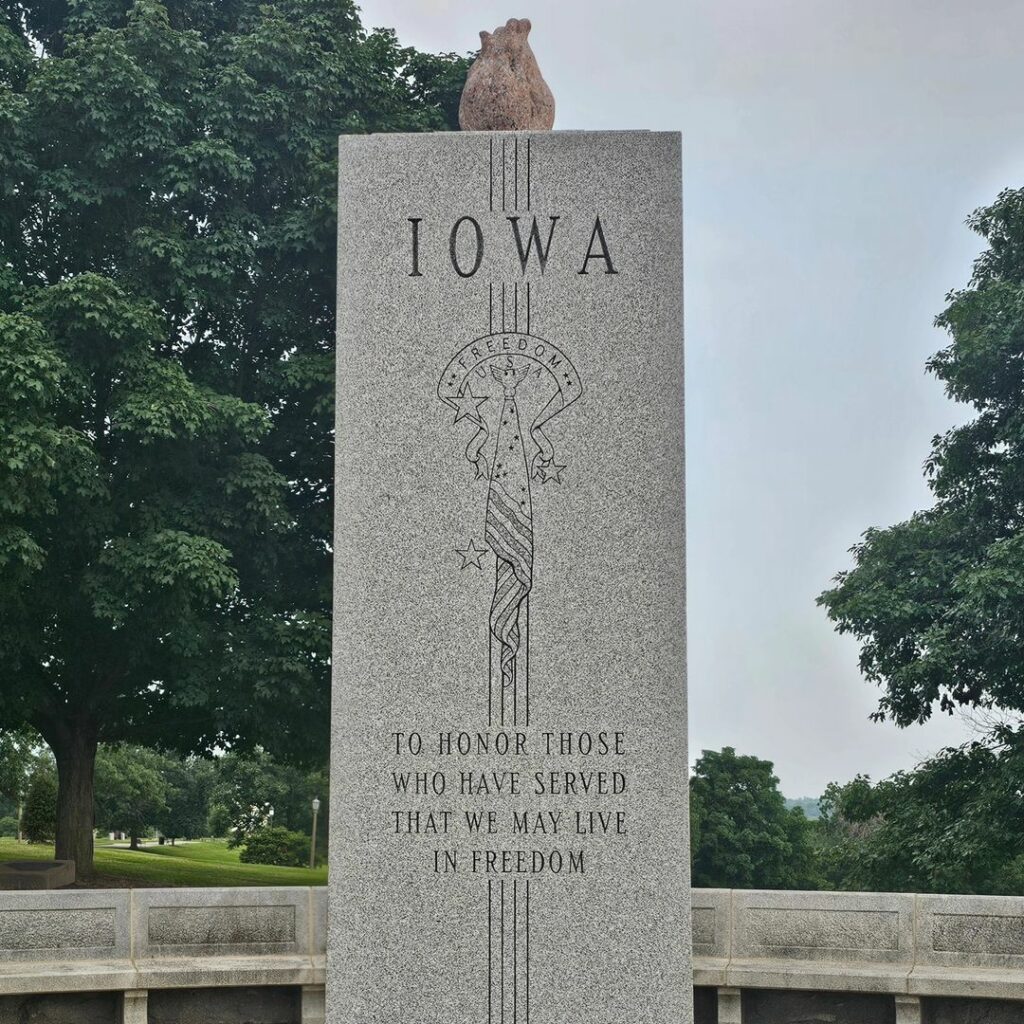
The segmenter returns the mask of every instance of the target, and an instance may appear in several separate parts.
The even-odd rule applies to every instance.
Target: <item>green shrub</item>
[[[18,834],[18,821],[16,817],[8,816],[0,817],[0,837],[9,838],[13,837],[16,838]]]
[[[57,812],[57,780],[54,772],[47,769],[36,770],[31,778],[26,796],[23,814],[22,826],[25,837],[30,843],[51,843],[55,840]]]
[[[207,820],[207,834],[214,838],[222,838],[228,835],[232,823],[229,809],[222,803],[215,803],[210,808]]]
[[[252,833],[247,837],[239,859],[244,863],[299,867],[308,866],[310,850],[310,841],[309,836],[280,827],[263,827]]]

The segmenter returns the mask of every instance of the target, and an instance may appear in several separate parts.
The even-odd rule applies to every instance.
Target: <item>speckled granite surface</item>
[[[337,488],[331,864],[327,1008],[329,1024],[687,1024],[692,1020],[689,927],[685,657],[682,299],[680,142],[677,134],[556,132],[347,137],[340,144]]]

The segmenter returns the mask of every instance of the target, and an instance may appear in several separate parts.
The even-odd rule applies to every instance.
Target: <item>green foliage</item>
[[[1006,190],[991,207],[975,211],[968,223],[989,245],[976,262],[969,287],[953,293],[937,324],[949,332],[950,344],[931,359],[927,368],[942,381],[950,398],[973,407],[975,418],[935,439],[925,467],[935,500],[933,507],[889,529],[870,529],[853,549],[855,568],[836,576],[836,586],[819,597],[839,630],[856,636],[861,645],[860,667],[866,676],[884,687],[877,715],[904,725],[928,719],[936,706],[948,712],[963,704],[1024,712],[1024,250],[1024,190]]]
[[[748,756],[740,756],[728,746],[720,751],[702,751],[691,782],[691,837],[693,885],[704,887],[784,889],[816,888],[818,883],[809,822],[800,808],[786,809],[771,762]]]
[[[101,746],[96,761],[96,825],[106,831],[120,831],[129,834],[133,847],[139,838],[150,833],[161,816],[166,814],[169,787],[166,777],[167,759],[156,751],[142,747],[123,744],[111,747]]]
[[[292,867],[302,867],[308,865],[310,852],[310,836],[278,826],[265,826],[252,831],[246,838],[240,856],[241,863],[274,865]]]
[[[315,795],[322,799],[317,833],[323,838],[327,834],[328,781],[326,769],[313,770],[280,763],[263,749],[245,755],[231,754],[219,759],[217,765],[217,778],[211,793],[212,804],[223,806],[228,814],[232,845],[242,845],[251,834],[270,824],[309,835],[312,825],[311,801]]]
[[[820,836],[823,871],[831,887],[858,890],[1006,894],[1024,894],[1024,818],[1021,814],[1020,778],[1024,777],[1024,732],[1007,732],[994,744],[975,743],[942,751],[910,772],[901,772],[873,786],[863,775],[844,786],[831,785],[825,795]]]
[[[217,768],[214,761],[193,757],[183,759],[173,756],[164,756],[163,778],[167,786],[166,809],[156,815],[155,825],[161,834],[170,839],[194,839],[209,835],[208,826],[210,815],[210,795],[216,780]]]
[[[52,768],[40,767],[32,775],[26,795],[22,821],[23,834],[30,843],[53,843],[56,831],[57,805],[57,780]]]
[[[844,785],[830,783],[820,801],[820,816],[815,825],[814,835],[817,859],[824,887],[831,889],[856,889],[858,879],[870,890],[877,887],[867,883],[864,869],[869,846],[881,824],[880,788],[875,788],[867,775],[859,775]],[[880,886],[885,891],[894,891],[895,885],[887,884]]]
[[[15,816],[5,816],[0,818],[0,837],[12,837],[16,838],[18,835],[18,818]]]
[[[336,142],[339,133],[432,130],[450,128],[467,61],[402,49],[390,31],[364,32],[352,0],[75,0],[22,0],[0,26],[0,405],[0,675],[18,683],[0,688],[0,730],[33,725],[55,751],[68,809],[57,844],[88,874],[92,848],[69,846],[89,833],[88,780],[95,743],[139,742],[196,753],[261,744],[291,758],[321,759],[326,748],[330,641],[334,262]]]
[[[231,814],[227,806],[222,803],[215,803],[210,806],[206,826],[206,834],[214,838],[223,838],[227,836],[232,826]]]
[[[3,805],[9,801],[15,809],[24,796],[33,771],[39,763],[47,761],[39,736],[30,729],[22,729],[14,732],[0,733],[0,813],[3,813]]]

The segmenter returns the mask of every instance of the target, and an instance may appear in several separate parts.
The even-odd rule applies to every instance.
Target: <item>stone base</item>
[[[75,862],[70,860],[48,861],[27,861],[0,862],[0,890],[16,890],[55,889],[73,885],[76,879]]]

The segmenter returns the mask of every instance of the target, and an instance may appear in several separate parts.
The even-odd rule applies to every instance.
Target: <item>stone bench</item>
[[[326,890],[319,888],[235,888],[0,892],[0,1024],[34,1018],[28,1011],[45,1007],[39,1018],[57,1024],[226,1024],[243,1020],[261,1024],[324,1024]],[[693,890],[694,979],[698,1024],[784,1024],[792,1020],[829,1019],[838,1024],[963,1024],[982,1019],[1000,1024],[1024,1020],[1024,898],[879,894]]]

